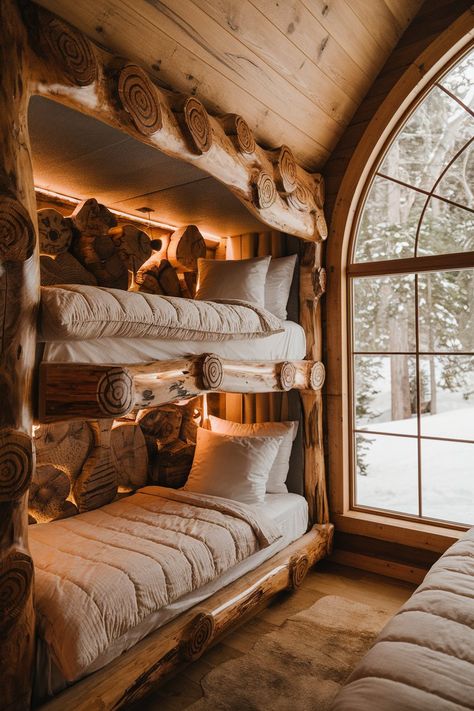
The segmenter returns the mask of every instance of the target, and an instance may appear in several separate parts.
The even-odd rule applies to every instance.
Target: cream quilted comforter
[[[423,582],[408,601],[382,631],[375,644],[358,665],[337,697],[331,711],[460,711],[474,708],[474,527],[444,554],[431,569]]]
[[[251,303],[233,300],[211,302],[98,287],[78,285],[64,285],[60,287],[42,287],[41,292],[40,328],[41,340],[50,341],[95,339],[105,337],[150,338],[221,341],[235,339],[264,337],[283,330],[281,323],[273,314]]]
[[[189,592],[204,585],[256,551],[269,545],[281,535],[275,524],[261,516],[257,517],[247,506],[226,499],[150,486],[133,495],[96,510],[67,519],[30,527],[29,539],[36,570],[36,607],[40,634],[49,646],[52,658],[68,682],[77,679],[108,646],[150,614]]]

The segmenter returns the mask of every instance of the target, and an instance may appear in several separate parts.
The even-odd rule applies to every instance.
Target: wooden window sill
[[[464,534],[463,530],[408,520],[397,519],[379,514],[359,511],[348,511],[342,514],[333,512],[330,520],[335,524],[336,530],[348,533],[369,537],[442,553]]]

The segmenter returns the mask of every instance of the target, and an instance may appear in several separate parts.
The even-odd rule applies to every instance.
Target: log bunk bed
[[[326,274],[322,265],[323,243],[328,234],[323,212],[324,182],[321,175],[308,173],[297,164],[288,146],[268,151],[257,144],[247,123],[240,115],[210,116],[197,98],[159,88],[145,70],[107,52],[59,18],[25,0],[7,0],[0,4],[1,105],[0,228],[1,337],[0,482],[0,663],[2,670],[1,708],[18,710],[31,708],[34,676],[38,677],[34,554],[30,554],[28,539],[28,504],[58,471],[44,453],[73,435],[75,446],[90,438],[74,485],[75,505],[66,500],[57,518],[92,509],[99,515],[105,489],[94,490],[94,472],[101,480],[115,468],[111,440],[115,441],[132,480],[139,470],[147,477],[140,453],[156,445],[157,433],[189,461],[190,443],[182,428],[191,428],[195,437],[203,394],[298,392],[302,416],[302,488],[309,512],[308,530],[275,554],[190,607],[103,666],[50,699],[40,699],[42,709],[117,709],[137,700],[165,676],[198,657],[210,644],[281,590],[298,588],[310,567],[331,550],[333,527],[329,522],[324,467],[321,390],[324,382],[320,298],[324,294]],[[27,122],[28,103],[32,95],[44,96],[100,120],[174,157],[193,163],[223,183],[255,216],[270,228],[299,238],[299,321],[306,339],[306,353],[295,359],[236,359],[218,355],[205,343],[198,353],[159,360],[67,362],[38,358],[38,321],[42,284],[59,294],[55,269],[86,289],[127,289],[129,271],[133,278],[131,299],[151,293],[187,298],[194,296],[197,259],[206,255],[203,239],[194,226],[176,231],[166,246],[151,243],[135,226],[122,226],[105,207],[92,199],[80,204],[68,220],[52,209],[40,211],[38,225]],[[105,239],[113,248],[104,260],[100,254]],[[41,309],[43,324],[48,307],[45,286]],[[38,551],[44,535],[29,535]],[[97,495],[95,506],[82,506],[81,501]],[[167,504],[173,509],[181,495],[178,491]],[[48,532],[48,524],[31,527]]]

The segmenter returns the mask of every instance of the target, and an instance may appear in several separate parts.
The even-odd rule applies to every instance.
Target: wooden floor
[[[253,618],[231,633],[178,676],[152,694],[129,709],[135,711],[178,711],[186,708],[202,696],[200,681],[212,669],[226,661],[248,652],[262,635],[275,630],[294,614],[309,607],[320,598],[326,595],[339,595],[351,600],[358,601],[387,612],[387,619],[395,613],[411,594],[416,586],[389,578],[324,561],[316,566],[307,576],[300,589],[292,593],[284,593],[275,599],[271,606],[263,610]]]

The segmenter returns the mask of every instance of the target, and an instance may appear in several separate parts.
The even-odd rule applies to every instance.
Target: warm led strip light
[[[108,208],[115,215],[141,223],[147,226],[154,226],[163,229],[174,231],[179,227],[154,220],[133,215],[116,209]],[[75,205],[81,203],[80,199],[62,194],[51,190],[35,186],[35,192],[41,195],[58,199]],[[202,235],[207,239],[217,243],[221,243],[221,237],[200,230]]]

